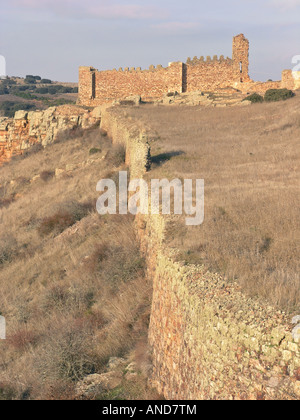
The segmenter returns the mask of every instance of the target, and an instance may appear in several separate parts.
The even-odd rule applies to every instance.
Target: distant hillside
[[[15,77],[7,77],[6,79],[0,80],[0,116],[12,117],[16,111],[23,109],[28,110],[45,109],[50,106],[56,106],[66,104],[72,104],[77,101],[78,87],[76,83],[63,83],[51,81],[50,79],[44,79],[40,76],[35,76],[29,75],[25,78]]]

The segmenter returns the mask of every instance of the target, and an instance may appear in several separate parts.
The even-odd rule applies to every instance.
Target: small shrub
[[[121,100],[120,103],[120,105],[125,106],[134,106],[135,104],[135,102],[131,100]]]
[[[8,198],[4,198],[0,199],[0,209],[2,208],[6,208],[10,206],[10,204],[14,202],[14,197],[12,196]]]
[[[52,81],[49,79],[41,79],[40,83],[43,84],[52,84]]]
[[[25,83],[30,84],[34,84],[36,83],[36,79],[32,76],[26,76],[25,81]]]
[[[60,210],[52,216],[44,218],[40,224],[38,230],[39,236],[46,236],[50,234],[58,235],[68,228],[72,226],[77,222],[86,217],[89,213],[95,209],[95,203],[91,201],[92,202],[78,203],[76,202],[64,203],[61,210]]]
[[[92,148],[89,150],[89,154],[92,155],[96,154],[101,152],[101,149],[97,148]]]
[[[80,127],[74,127],[76,128],[69,129],[62,131],[59,132],[56,137],[54,142],[55,144],[64,142],[72,140],[79,138],[83,138],[86,134],[86,130],[85,130]]]
[[[37,341],[37,336],[31,331],[25,330],[27,329],[22,329],[17,332],[8,338],[7,341],[14,349],[21,352],[25,350],[29,347],[35,345]]]
[[[100,133],[101,137],[107,137],[108,135],[107,131],[102,128],[100,128]]]
[[[93,335],[87,324],[83,323],[75,322],[71,325],[65,325],[59,329],[52,332],[47,339],[40,353],[40,358],[36,361],[40,370],[48,381],[56,381],[60,380],[73,381],[78,381],[90,374],[96,373],[99,358],[93,354],[91,350],[91,343]]]
[[[0,401],[7,401],[16,399],[17,395],[17,393],[11,386],[4,383],[0,383]]]
[[[93,253],[85,262],[85,269],[92,273],[98,271],[101,263],[108,258],[111,252],[108,244],[104,242],[104,243],[97,245]]]
[[[8,235],[7,235],[0,238],[0,267],[5,264],[11,262],[14,256],[17,252],[17,245],[16,240],[12,237]]]
[[[124,145],[115,145],[110,151],[108,154],[108,159],[111,164],[115,167],[118,167],[124,164],[126,159],[126,150]]]
[[[53,178],[55,174],[55,172],[51,171],[46,171],[48,170],[41,172],[40,177],[44,182],[46,182]]]
[[[279,101],[286,100],[293,97],[295,95],[294,94],[291,90],[285,89],[269,89],[266,93],[264,98],[266,102],[275,102]]]
[[[8,88],[4,86],[0,86],[0,95],[5,95],[9,94],[9,92]]]
[[[56,234],[56,235],[61,233],[66,229],[70,227],[76,223],[76,220],[72,214],[67,212],[59,212],[54,215],[46,218],[42,221],[38,229],[38,232],[40,236],[46,236],[52,233]]]
[[[37,89],[36,88],[36,93],[41,94],[48,94],[49,92],[47,87],[42,87]]]
[[[272,243],[273,242],[272,238],[271,238],[267,236],[262,239],[262,242],[259,247],[259,253],[262,254],[269,251]]]
[[[46,292],[43,301],[43,307],[46,312],[50,312],[54,310],[65,311],[69,313],[73,310],[77,312],[81,310],[89,310],[93,306],[94,302],[94,292],[86,289],[82,287],[76,287],[68,288],[61,285],[54,285],[50,290]]]
[[[250,101],[252,103],[260,103],[264,102],[264,98],[260,95],[256,93],[255,93],[253,94],[252,94],[246,97],[243,101]]]

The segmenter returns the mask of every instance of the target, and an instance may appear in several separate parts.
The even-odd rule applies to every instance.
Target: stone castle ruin
[[[270,82],[262,83],[251,80],[249,76],[249,41],[241,34],[233,37],[233,51],[232,58],[219,57],[200,57],[188,58],[187,62],[171,62],[168,67],[156,66],[151,65],[147,71],[140,68],[129,68],[105,71],[99,71],[92,67],[79,67],[79,91],[78,104],[86,106],[97,106],[130,96],[138,95],[146,100],[157,99],[169,92],[187,93],[198,91],[216,91],[231,88],[238,90],[244,93],[257,92],[262,93],[271,88],[287,88],[293,90],[300,87],[299,81],[295,80],[292,70],[285,70],[282,75],[282,80],[277,82]],[[295,86],[298,81],[299,86]]]

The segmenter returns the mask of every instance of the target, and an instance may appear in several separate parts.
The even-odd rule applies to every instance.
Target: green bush
[[[92,155],[96,154],[101,152],[101,149],[97,148],[92,148],[89,150],[89,154]]]
[[[35,86],[29,85],[23,85],[13,88],[12,93],[14,93],[23,92],[28,90],[32,90]]]
[[[17,84],[15,80],[8,78],[6,80],[5,78],[2,82],[2,86],[4,86],[9,87]]]
[[[17,393],[10,385],[3,384],[5,383],[0,383],[0,401],[7,401],[16,399]]]
[[[36,79],[32,76],[26,76],[25,81],[25,83],[30,84],[34,84],[36,83]]]
[[[36,92],[42,94],[50,94],[52,95],[60,93],[60,94],[73,93],[78,93],[78,88],[67,87],[60,85],[53,85],[49,87],[42,87],[37,89]]]
[[[49,92],[48,88],[46,87],[41,87],[43,88],[38,88],[36,89],[36,93],[41,94],[48,94]]]
[[[13,118],[15,114],[16,111],[22,110],[27,111],[36,110],[36,106],[33,104],[29,104],[17,102],[9,101],[4,101],[4,102],[0,104],[0,113],[2,110],[2,112],[5,117]]]
[[[291,90],[285,89],[269,89],[266,93],[264,98],[266,102],[275,102],[283,100],[286,100],[293,97],[295,95],[294,94]]]
[[[59,92],[59,88],[56,86],[52,86],[54,87],[49,87],[48,89],[48,93],[52,95],[54,95],[58,93]]]
[[[8,91],[7,87],[4,86],[0,86],[0,95],[5,95],[9,94],[9,89]]]
[[[250,101],[252,103],[260,103],[264,102],[264,98],[260,95],[256,93],[254,93],[246,97],[243,101]]]
[[[41,79],[40,83],[43,84],[50,84],[53,82],[49,79]]]

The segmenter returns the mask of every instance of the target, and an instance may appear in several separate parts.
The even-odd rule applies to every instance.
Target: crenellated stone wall
[[[250,80],[248,73],[249,63],[249,41],[241,34],[233,38],[233,59],[224,59],[224,57],[217,59],[216,55],[212,60],[210,57],[197,59],[197,57],[192,60],[188,59],[187,63],[178,62],[170,63],[166,69],[160,65],[156,67],[151,65],[148,70],[141,70],[141,68],[130,68],[108,71],[99,71],[91,67],[80,67],[79,72],[79,89],[78,104],[90,106],[100,105],[106,103],[132,95],[140,95],[144,100],[161,98],[165,93],[177,91],[179,93],[197,90],[213,90],[222,87],[232,87],[237,83],[242,83]]]
[[[90,67],[80,67],[79,84],[78,104],[82,105],[93,106],[111,102],[117,99],[121,99],[130,96],[139,95],[146,99],[158,98],[170,90],[182,92],[183,64],[182,62],[170,63],[167,68],[160,66],[154,67],[153,65],[147,70],[129,68],[110,71],[98,71]]]
[[[138,95],[147,101],[162,98],[167,92],[176,92],[181,93],[199,91],[208,91],[213,92],[230,88],[236,89],[246,94],[255,92],[263,94],[269,89],[287,88],[293,90],[300,88],[300,76],[296,81],[294,72],[287,70],[283,72],[281,81],[267,82],[255,82],[249,78],[249,42],[242,33],[233,38],[232,58],[217,57],[200,57],[188,58],[187,63],[179,62],[171,63],[165,68],[160,65],[156,67],[152,65],[146,71],[139,68],[130,68],[108,71],[99,71],[92,67],[79,67],[79,86],[78,105],[97,106],[130,96]]]

